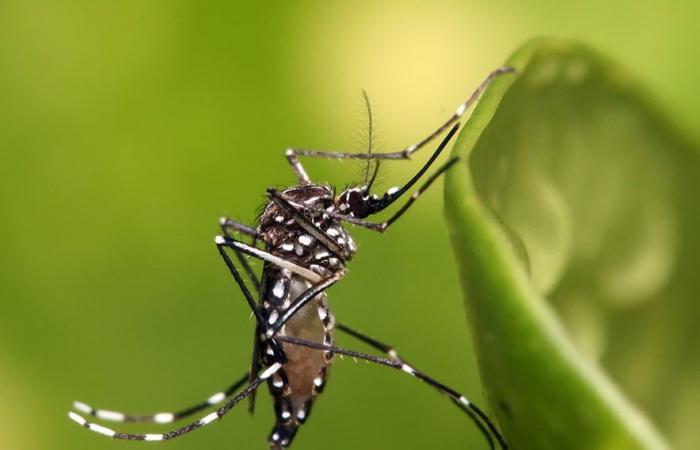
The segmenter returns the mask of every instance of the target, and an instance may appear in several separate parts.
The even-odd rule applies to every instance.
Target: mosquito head
[[[357,218],[363,218],[368,216],[369,205],[369,195],[364,187],[353,187],[345,190],[336,198],[336,206],[339,212],[344,215],[348,215]]]
[[[382,210],[389,199],[397,190],[391,190],[381,197],[374,194],[370,194],[368,186],[362,186],[345,189],[336,199],[336,208],[341,214],[360,219],[362,219]]]
[[[360,187],[349,188],[342,192],[335,200],[336,207],[341,214],[350,216],[354,218],[362,219],[383,210],[392,204],[415,184],[423,175],[437,158],[454,135],[458,129],[460,124],[457,122],[452,127],[449,132],[429,159],[423,166],[406,184],[401,187],[393,187],[386,191],[381,197],[370,193],[370,188],[376,177],[379,165],[375,165],[375,170],[369,182]],[[457,162],[458,158],[453,158],[434,175],[428,179],[427,183],[430,184],[435,178],[439,174]],[[413,198],[421,193],[420,191],[415,193]]]

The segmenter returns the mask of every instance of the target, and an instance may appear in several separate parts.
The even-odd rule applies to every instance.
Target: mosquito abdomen
[[[332,354],[286,343],[281,344],[287,360],[280,371],[271,377],[268,383],[275,404],[276,423],[269,437],[270,448],[285,448],[290,444],[296,433],[298,427],[304,423],[309,416],[314,401],[324,388],[332,361]],[[291,318],[280,331],[280,336],[287,336],[334,345],[335,320],[327,305],[327,298],[325,294],[319,294]],[[310,287],[311,283],[295,275],[273,270],[276,276],[269,278],[270,293],[276,288],[285,288],[285,298],[280,306],[289,306],[289,299],[297,298]],[[272,308],[275,304],[279,305],[280,299],[274,296],[267,303]]]

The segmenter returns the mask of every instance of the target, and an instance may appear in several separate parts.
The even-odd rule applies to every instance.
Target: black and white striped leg
[[[69,412],[69,418],[80,425],[95,432],[115,439],[143,441],[160,441],[173,439],[179,437],[197,429],[219,420],[241,401],[257,389],[261,383],[274,374],[281,368],[281,363],[275,363],[266,369],[245,389],[232,398],[217,410],[207,415],[196,421],[165,433],[125,433],[113,430],[98,424],[89,422],[82,416],[74,412]]]
[[[228,239],[233,239],[229,233],[230,230],[237,231],[257,239],[258,235],[255,229],[247,225],[232,220],[228,218],[220,218],[220,224],[224,234]],[[259,352],[260,340],[260,327],[265,325],[260,323],[255,327],[253,339],[254,342],[249,374],[246,377],[251,384],[260,368]],[[261,287],[261,283],[242,252],[234,247],[234,251],[238,258],[255,290],[255,292],[259,294]],[[249,403],[248,412],[253,415],[255,408],[256,391],[249,396]],[[273,349],[281,354],[281,349],[278,348],[277,344],[273,340]]]
[[[365,360],[402,371],[426,383],[451,399],[459,408],[465,412],[482,433],[489,444],[490,448],[494,450],[494,443],[490,435],[494,436],[503,450],[508,448],[507,443],[496,427],[486,414],[476,405],[468,400],[465,396],[425,374],[398,357],[395,351],[387,358],[327,345],[290,336],[279,336],[278,340],[319,350]],[[392,352],[392,347],[354,331],[354,337],[364,336],[362,340],[370,345],[377,344],[379,349],[384,348]]]
[[[341,323],[337,323],[336,328],[341,331],[374,348],[382,352],[403,365],[412,366],[397,353],[393,346],[386,344],[347,326]],[[458,406],[466,412],[479,429],[485,439],[489,444],[490,448],[494,449],[493,440],[489,431],[488,427],[475,418],[476,413],[468,409],[466,409],[458,402]],[[488,424],[489,423],[489,419],[485,417],[482,420]],[[438,392],[442,392],[440,388],[438,388]],[[497,430],[495,432],[497,435]]]
[[[407,147],[403,150],[397,152],[383,153],[350,153],[342,152],[291,148],[286,151],[286,157],[301,184],[309,184],[310,180],[308,175],[299,160],[299,156],[333,159],[372,159],[403,160],[410,159],[411,155],[426,145],[447,129],[464,115],[467,110],[474,104],[493,80],[501,74],[514,72],[513,68],[504,66],[492,71],[472,93],[465,102],[460,105],[452,116],[433,132],[417,143]]]
[[[93,408],[85,403],[77,401],[73,403],[73,408],[81,413],[107,421],[130,423],[153,423],[164,424],[178,421],[191,415],[219,404],[234,393],[248,381],[249,375],[245,374],[225,390],[216,393],[212,395],[206,400],[197,404],[175,412],[162,412],[146,415],[135,415],[109,410]]]
[[[240,232],[254,238],[253,247],[258,238],[257,231],[252,227],[232,220],[224,217],[220,219],[220,223],[223,234],[232,240],[232,236],[228,232],[232,230]],[[260,341],[260,323],[255,327],[253,339],[254,343],[249,373],[247,379],[251,384],[260,369],[259,351]],[[254,288],[254,291],[259,294],[261,287],[261,283],[245,256],[239,249],[234,250],[239,262],[242,266]],[[256,391],[248,397],[249,402],[248,413],[253,414],[255,409]]]

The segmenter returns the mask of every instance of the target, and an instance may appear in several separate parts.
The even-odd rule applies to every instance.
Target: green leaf
[[[677,445],[688,445],[694,439],[700,388],[700,365],[697,357],[699,284],[693,270],[700,257],[698,196],[700,173],[696,150],[674,130],[624,72],[587,47],[578,44],[540,39],[521,48],[506,63],[518,72],[499,76],[484,94],[461,133],[452,153],[462,159],[446,178],[446,211],[484,387],[495,417],[513,449],[663,449],[669,446],[657,427]]]

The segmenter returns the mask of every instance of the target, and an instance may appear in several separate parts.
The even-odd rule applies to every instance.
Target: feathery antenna
[[[362,91],[365,103],[367,109],[368,119],[368,133],[367,152],[368,156],[372,154],[373,144],[373,119],[370,101],[366,90],[363,89]],[[369,190],[369,182],[371,162],[371,158],[368,157],[366,166],[365,171],[364,181],[363,185],[367,186],[367,190]],[[378,167],[378,165],[372,178],[372,181],[374,181]]]

